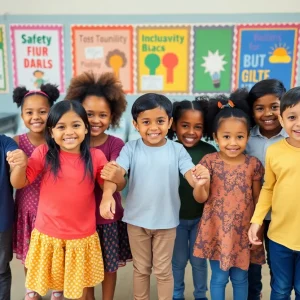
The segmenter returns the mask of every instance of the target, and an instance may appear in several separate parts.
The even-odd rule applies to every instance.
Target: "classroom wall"
[[[31,15],[40,14],[59,15],[70,14],[87,14],[114,15],[118,14],[123,15],[135,15],[178,14],[228,14],[251,13],[261,13],[265,14],[274,13],[289,13],[300,12],[300,0],[253,0],[249,1],[241,0],[216,0],[212,1],[200,0],[153,0],[149,1],[135,0],[118,1],[92,0],[52,0],[48,2],[32,0],[7,1],[3,0],[0,7],[0,15],[5,13],[10,14]]]

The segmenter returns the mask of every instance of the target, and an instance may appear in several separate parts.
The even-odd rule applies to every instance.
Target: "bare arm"
[[[101,178],[105,180],[107,180],[113,182],[117,185],[117,191],[120,191],[124,189],[126,185],[126,181],[125,177],[126,171],[118,165],[115,161],[110,161],[112,162],[107,163],[101,172]]]

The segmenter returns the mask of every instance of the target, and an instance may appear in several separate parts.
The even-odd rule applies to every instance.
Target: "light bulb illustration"
[[[223,55],[219,54],[219,50],[214,51],[216,52],[208,51],[208,56],[203,56],[204,62],[204,63],[200,66],[205,68],[204,74],[205,73],[209,73],[211,77],[213,84],[215,88],[219,88],[221,83],[221,71],[225,71],[224,66],[228,62],[224,60],[225,55]]]

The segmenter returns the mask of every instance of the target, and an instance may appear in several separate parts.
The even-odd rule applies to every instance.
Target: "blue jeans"
[[[173,298],[182,299],[184,298],[184,292],[185,286],[184,281],[185,269],[189,259],[191,264],[192,269],[194,288],[194,298],[205,298],[207,289],[207,263],[206,259],[197,258],[193,256],[193,249],[197,234],[198,225],[200,220],[200,218],[193,220],[185,220],[181,219],[179,224],[177,228],[176,237],[172,261],[172,265],[174,281],[174,289]]]
[[[225,292],[226,286],[229,280],[229,276],[232,283],[233,289],[233,300],[247,300],[248,294],[248,272],[239,268],[233,267],[228,270],[229,271],[224,271],[220,269],[220,262],[215,260],[210,260],[211,270],[212,268],[212,274],[210,286],[211,296],[211,300],[225,300]]]
[[[271,240],[270,239],[269,247],[272,264],[272,269],[273,273],[271,285],[272,289],[271,294],[271,300],[290,300],[291,292],[294,288],[296,296],[296,300],[300,300],[300,251],[294,251],[290,249]]]
[[[261,300],[260,296],[262,291],[263,286],[262,283],[262,266],[260,265],[254,264],[250,264],[248,272],[248,281],[249,285],[248,292],[248,300]],[[270,223],[270,220],[264,220],[264,238],[265,248],[267,256],[267,262],[269,266],[270,272],[270,276],[272,279],[271,263],[269,249],[269,241],[270,241],[267,235]]]

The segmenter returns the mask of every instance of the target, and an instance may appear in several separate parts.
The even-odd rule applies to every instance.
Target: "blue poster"
[[[300,25],[293,25],[282,24],[278,25],[243,25],[237,26],[236,64],[234,85],[235,89],[244,87],[250,89],[256,83],[265,79],[272,78],[281,80],[288,90],[296,85],[297,60],[299,31]]]

